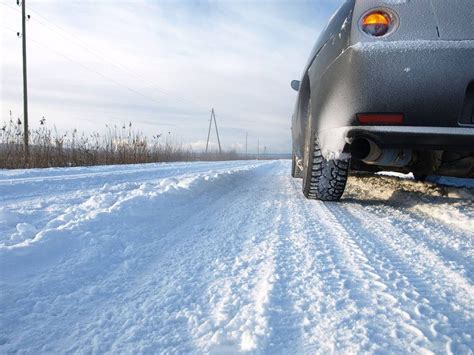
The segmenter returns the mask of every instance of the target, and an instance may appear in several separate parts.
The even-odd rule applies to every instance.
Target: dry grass
[[[29,156],[25,157],[23,141],[23,126],[20,119],[13,119],[10,115],[10,120],[0,127],[0,169],[58,167],[85,166],[117,164],[126,164],[160,162],[210,160],[233,160],[241,158],[235,151],[226,151],[221,154],[214,152],[206,154],[202,152],[195,152],[190,148],[176,142],[169,137],[155,136],[149,139],[141,132],[134,129],[130,123],[121,127],[108,127],[108,132],[104,134],[94,133],[90,135],[76,131],[62,133],[48,127],[44,118],[40,122],[40,127],[29,131],[30,143]]]

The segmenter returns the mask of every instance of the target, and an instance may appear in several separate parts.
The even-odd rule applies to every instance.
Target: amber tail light
[[[391,17],[387,12],[380,10],[374,11],[367,14],[362,18],[361,25],[362,31],[369,35],[377,37],[381,37],[388,33],[392,25],[392,21]]]

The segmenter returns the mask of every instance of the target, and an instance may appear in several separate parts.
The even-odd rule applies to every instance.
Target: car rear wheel
[[[336,201],[340,199],[344,191],[348,175],[350,159],[332,159],[328,160],[324,158],[319,147],[318,140],[311,127],[311,109],[309,106],[308,122],[305,142],[304,157],[303,182],[303,192],[305,196],[310,199],[315,199],[325,201]]]

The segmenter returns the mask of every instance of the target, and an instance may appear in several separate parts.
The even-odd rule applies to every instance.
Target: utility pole
[[[222,153],[220,141],[218,129],[216,119],[215,113],[213,107],[212,110],[212,114],[214,118],[215,127],[217,136],[218,144],[219,148],[219,152],[220,154]]]
[[[28,158],[29,152],[29,142],[28,119],[28,108],[27,85],[27,68],[26,45],[26,16],[25,12],[26,12],[25,4],[26,0],[21,0],[22,10],[22,35],[21,33],[22,41],[23,63],[23,86],[24,98],[23,102],[24,116],[24,136],[25,154],[25,158]],[[19,0],[17,0],[17,5],[19,5]]]
[[[259,149],[259,140],[258,138],[257,147],[257,160],[259,160],[259,154],[260,156]]]
[[[206,151],[205,149],[206,155],[208,151],[208,147],[210,135],[212,124],[213,115],[212,114],[212,110],[211,113],[211,117],[209,122],[209,126],[207,139],[206,146]]]
[[[211,113],[211,117],[209,123],[208,135],[206,144],[206,148],[205,152],[207,153],[208,152],[208,148],[210,135],[212,124],[213,119],[214,121],[216,132],[218,143],[219,149],[219,153],[222,153],[219,134],[215,115],[214,108],[212,108]]]

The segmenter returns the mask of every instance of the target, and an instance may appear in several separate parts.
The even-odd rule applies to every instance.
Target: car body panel
[[[452,1],[442,0],[431,0],[430,2],[437,22],[439,35],[440,39],[451,40],[465,40],[469,39],[474,40],[474,0],[456,0]]]

